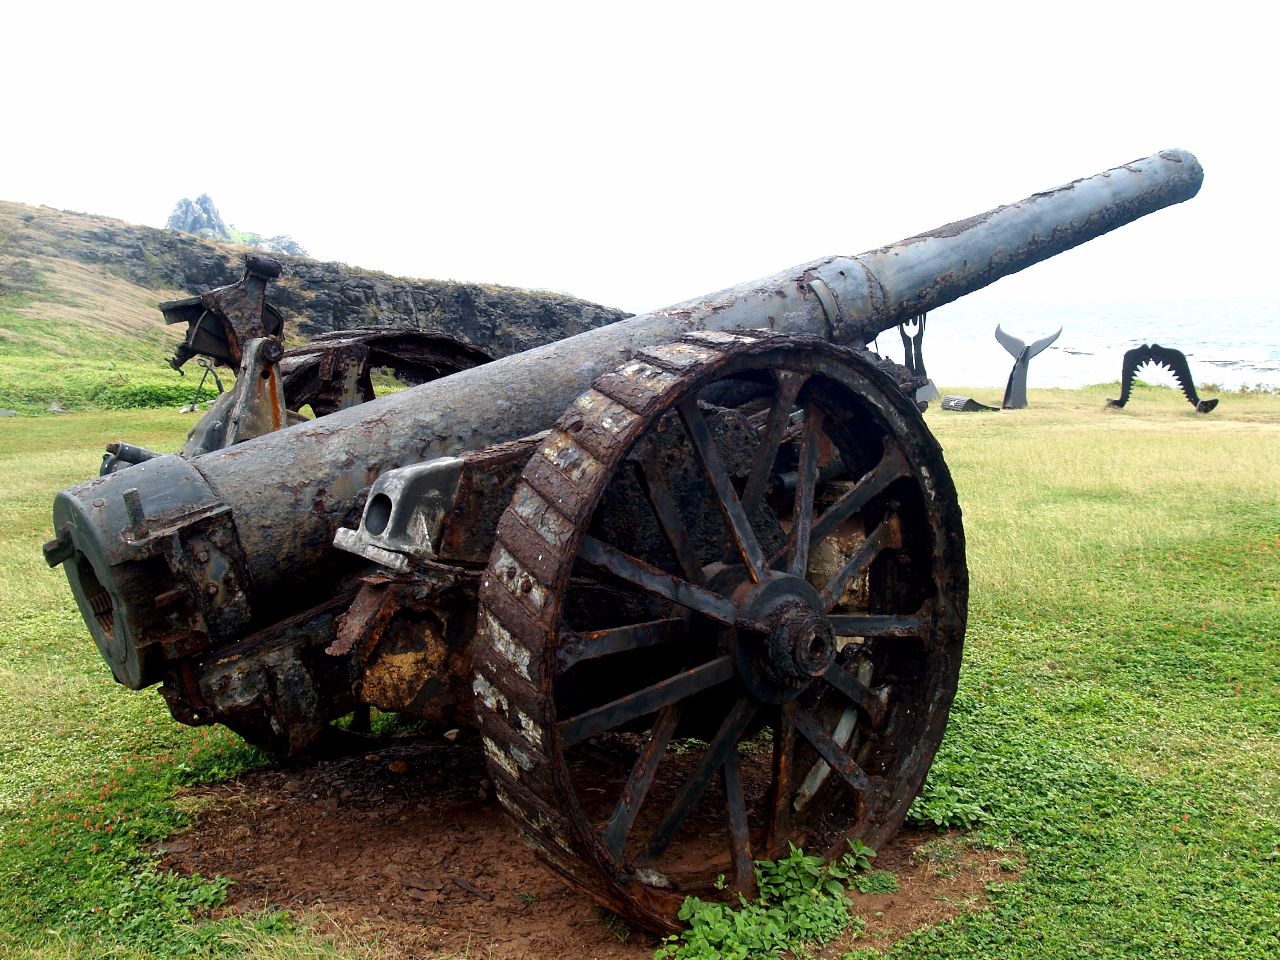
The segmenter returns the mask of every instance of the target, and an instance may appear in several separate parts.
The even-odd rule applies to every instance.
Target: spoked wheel
[[[839,853],[850,837],[878,847],[898,829],[940,742],[957,680],[968,599],[960,510],[941,453],[911,401],[866,356],[809,339],[704,333],[649,351],[598,382],[574,403],[527,466],[499,532],[481,590],[474,658],[478,720],[498,795],[529,843],[563,876],[595,900],[654,930],[670,930],[684,896],[754,891],[753,859],[776,857],[792,842],[811,852]]]

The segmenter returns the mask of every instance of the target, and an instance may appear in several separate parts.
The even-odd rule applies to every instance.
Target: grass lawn
[[[139,323],[124,336],[114,326],[49,319],[47,305],[31,306],[26,295],[0,294],[0,407],[26,416],[45,414],[54,403],[66,411],[178,407],[192,403],[200,386],[200,400],[212,400],[217,394],[212,377],[201,385],[202,370],[192,362],[184,376],[165,363],[186,330],[159,324],[153,303],[144,314],[154,320],[148,325]],[[228,389],[235,378],[223,370],[219,373]]]
[[[1141,388],[1124,411],[1103,410],[1105,387],[1076,391],[1031,391],[1031,409],[997,414],[927,414],[946,451],[965,512],[972,591],[964,669],[948,735],[916,812],[919,817],[968,826],[974,844],[1010,851],[1024,863],[1020,879],[993,887],[988,909],[916,934],[888,952],[903,958],[1275,957],[1280,949],[1280,397],[1225,394],[1217,411],[1199,416],[1172,390]],[[180,785],[231,775],[264,759],[220,730],[180,728],[154,693],[129,693],[114,684],[81,623],[61,572],[47,569],[40,554],[55,491],[95,475],[104,442],[121,438],[158,450],[176,450],[194,418],[166,412],[130,411],[0,420],[0,805],[0,957],[228,955],[310,957],[332,949],[281,913],[205,920],[224,893],[223,880],[161,876],[147,851],[190,813],[171,798]],[[869,937],[852,956],[877,955]]]

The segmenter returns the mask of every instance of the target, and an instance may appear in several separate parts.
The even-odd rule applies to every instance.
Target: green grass
[[[1125,411],[1102,410],[1106,387],[1080,391],[1031,391],[1031,409],[997,414],[929,413],[955,476],[968,531],[972,594],[964,670],[951,725],[916,816],[969,828],[971,842],[1018,857],[1021,878],[992,887],[990,906],[884,948],[893,957],[1002,958],[1042,957],[1267,958],[1280,951],[1280,397],[1225,394],[1217,411],[1202,417],[1170,390],[1141,389]],[[224,889],[222,880],[167,877],[155,868],[153,845],[190,816],[173,794],[183,784],[232,775],[263,758],[218,733],[174,725],[155,693],[131,693],[115,686],[88,639],[60,572],[47,570],[39,553],[53,492],[95,474],[104,442],[123,438],[154,449],[175,450],[194,419],[162,410],[0,420],[0,770],[0,956],[311,956],[365,953],[361,944],[329,941],[277,913],[208,920]],[[879,943],[869,935],[843,946],[858,958],[875,956]]]
[[[67,411],[178,407],[192,403],[202,371],[192,365],[192,375],[183,376],[170,368],[165,360],[172,355],[177,334],[157,325],[142,327],[126,337],[111,329],[96,330],[84,324],[74,324],[74,336],[69,337],[67,322],[55,319],[46,303],[37,311],[27,310],[27,297],[13,294],[0,297],[0,407],[25,416],[45,414],[54,403]],[[211,377],[200,392],[200,400],[214,399],[216,392]],[[234,379],[224,373],[224,382]]]
[[[1023,880],[994,892],[992,909],[914,936],[891,953],[903,957],[1270,957],[1280,953],[1280,479],[1280,399],[1226,394],[1217,412],[1201,417],[1170,390],[1146,389],[1123,411],[1101,409],[1106,389],[1034,392],[1029,410],[994,415],[931,413],[929,421],[943,443],[964,506],[972,584],[969,632],[961,688],[944,745],[928,782],[933,794],[953,792],[982,811],[976,842],[1022,849],[1027,865]]]

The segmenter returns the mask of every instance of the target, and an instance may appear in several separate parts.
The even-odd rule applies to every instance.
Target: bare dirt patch
[[[520,841],[487,788],[483,758],[466,730],[454,743],[424,736],[380,741],[371,752],[254,772],[237,781],[191,789],[187,797],[200,809],[192,828],[160,845],[164,867],[234,879],[226,909],[233,911],[279,906],[309,920],[320,932],[365,955],[432,957],[453,954],[500,958],[593,958],[624,960],[651,956],[658,942],[565,888]],[[887,945],[904,934],[981,905],[987,882],[1011,877],[999,868],[997,855],[968,849],[958,838],[908,830],[879,854],[875,866],[898,875],[901,892],[876,896],[854,895],[856,912],[867,919],[867,932],[842,947]],[[835,945],[822,956],[839,956]]]

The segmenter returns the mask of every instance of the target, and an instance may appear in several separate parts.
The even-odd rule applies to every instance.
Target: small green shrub
[[[852,885],[858,892],[869,895],[894,893],[900,891],[900,885],[895,875],[887,870],[879,870],[854,877]]]
[[[940,828],[957,828],[969,830],[987,821],[987,815],[974,792],[963,786],[942,780],[932,773],[908,811],[906,823],[916,826],[932,825]]]
[[[691,896],[685,900],[678,917],[689,926],[685,932],[668,938],[655,954],[655,960],[741,960],[779,956],[808,944],[824,944],[862,920],[850,916],[846,881],[867,867],[875,853],[859,841],[851,841],[849,852],[830,865],[792,845],[787,856],[776,861],[757,861],[755,868],[759,898],[754,904],[739,896],[739,905],[707,902]]]

